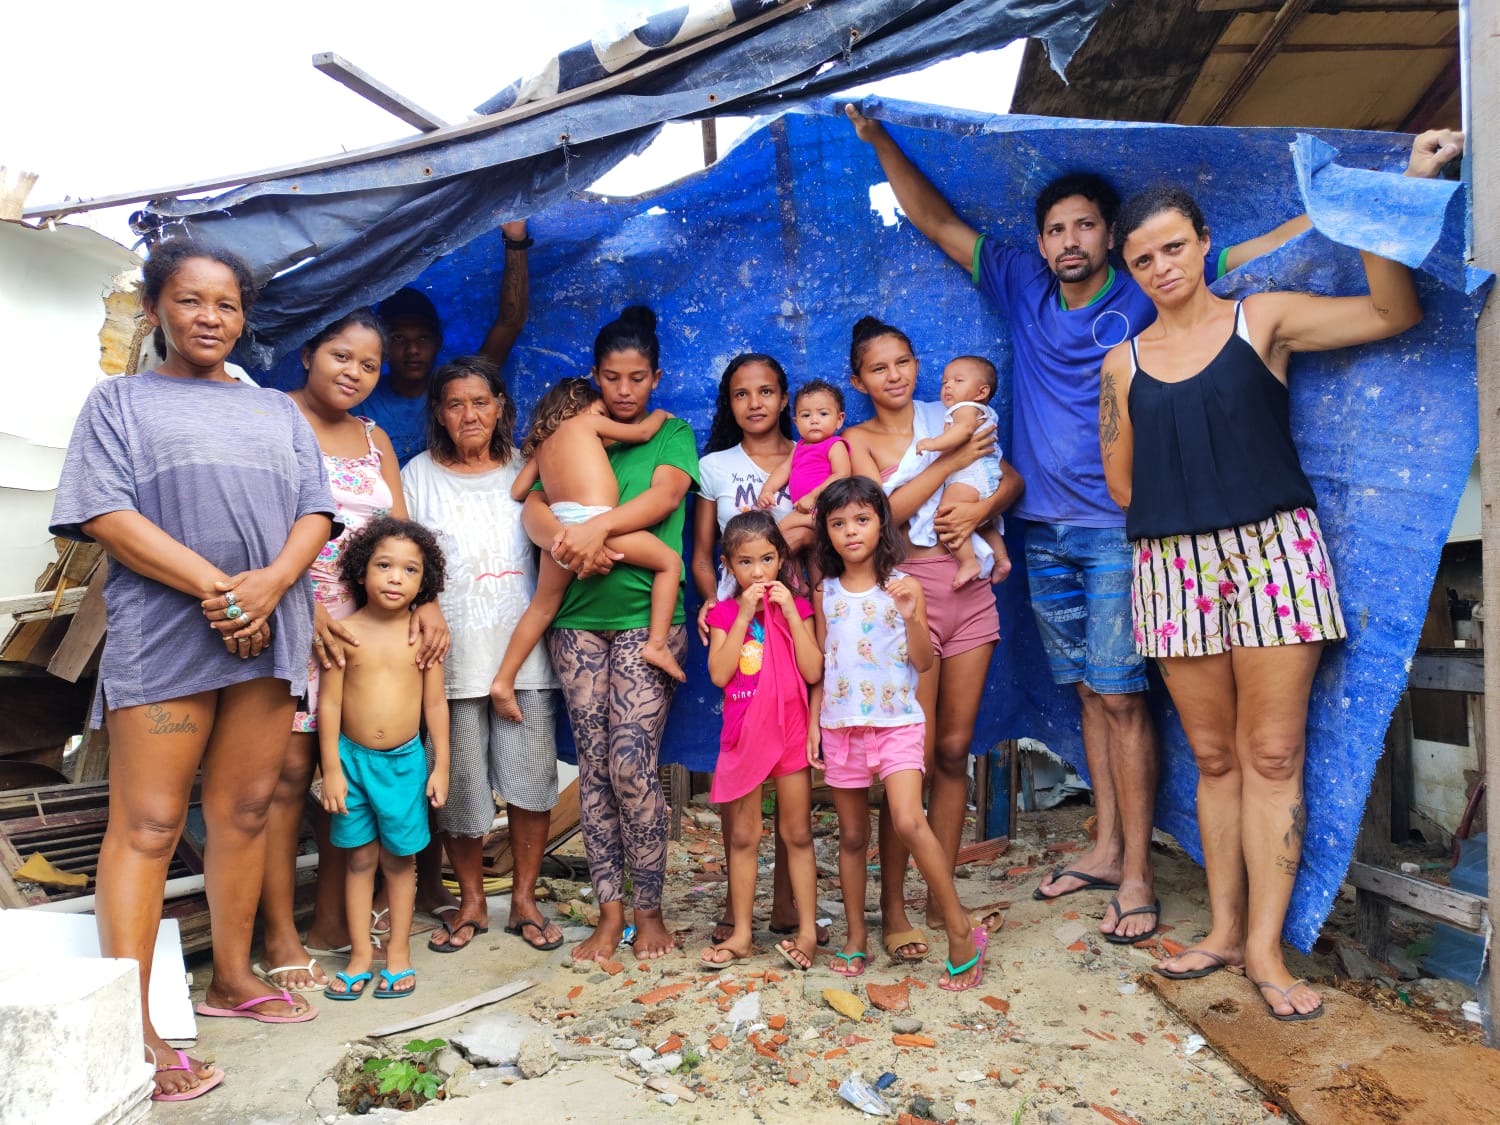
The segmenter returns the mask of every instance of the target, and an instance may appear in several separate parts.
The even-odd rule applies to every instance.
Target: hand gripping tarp
[[[1306,777],[1310,824],[1286,935],[1305,950],[1319,931],[1347,866],[1387,720],[1403,687],[1441,549],[1477,445],[1474,328],[1484,289],[1453,255],[1465,205],[1459,185],[1441,181],[1414,186],[1388,175],[1404,167],[1409,137],[1333,131],[1300,142],[1292,130],[1191,128],[974,115],[925,107],[868,105],[970,223],[1013,245],[1035,247],[1032,200],[1040,185],[1064,171],[1092,167],[1110,176],[1122,193],[1165,182],[1183,183],[1203,204],[1215,246],[1233,245],[1309,208],[1316,223],[1336,214],[1339,237],[1417,264],[1425,322],[1388,343],[1293,359],[1291,380],[1294,430],[1335,560],[1350,640],[1327,649],[1313,692]],[[849,329],[858,316],[871,312],[907,330],[923,362],[919,397],[936,398],[943,363],[964,352],[989,355],[1008,373],[1011,328],[991,311],[966,276],[906,222],[872,211],[870,191],[884,176],[834,104],[773,119],[712,168],[642,200],[568,202],[533,219],[532,316],[505,373],[525,413],[550,382],[589,370],[592,334],[629,302],[645,301],[660,313],[665,376],[654,400],[706,435],[723,366],[741,350],[765,351],[783,360],[794,385],[815,376],[847,384]],[[1003,629],[974,738],[976,751],[1020,735],[1039,738],[1084,771],[1076,694],[1051,684],[1028,605],[1021,543],[1012,535],[1016,573],[997,590]],[[437,263],[419,279],[444,314],[450,352],[474,349],[492,317],[502,251],[497,231]],[[1226,296],[1279,287],[1347,295],[1364,290],[1356,252],[1310,233],[1229,275],[1217,286]],[[722,693],[709,682],[696,638],[663,747],[663,759],[712,769]],[[1157,683],[1151,697],[1164,742],[1157,822],[1200,857],[1194,802],[1196,770],[1169,701]],[[869,415],[864,399],[849,390],[850,424]],[[998,414],[1009,419],[1009,385],[996,396]],[[1316,158],[1294,165],[1294,145]]]
[[[432,135],[397,153],[289,178],[248,185],[210,198],[158,200],[136,217],[136,227],[153,241],[183,229],[241,254],[266,286],[237,358],[252,366],[266,366],[350,308],[373,303],[415,278],[434,261],[509,220],[536,214],[580,192],[625,157],[644,149],[665,121],[717,114],[774,111],[790,100],[819,96],[959,54],[995,48],[1025,37],[1043,40],[1059,73],[1085,37],[1107,0],[797,0],[781,4],[747,0],[701,0],[657,13],[609,49],[586,44],[563,53],[541,78],[508,89],[481,109],[485,113],[509,105],[518,92],[530,97],[595,81],[623,66],[620,85],[493,130],[471,122]],[[504,17],[495,8],[493,34],[502,35]]]

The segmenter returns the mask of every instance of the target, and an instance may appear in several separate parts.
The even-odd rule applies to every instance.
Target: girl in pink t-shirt
[[[724,569],[735,581],[737,594],[716,604],[705,618],[710,632],[708,666],[711,680],[725,690],[720,750],[709,798],[720,805],[728,853],[730,893],[734,930],[730,939],[702,950],[703,965],[716,970],[752,954],[751,920],[762,826],[761,789],[767,777],[775,779],[780,825],[798,917],[797,934],[776,946],[780,955],[800,971],[810,968],[816,949],[816,868],[812,849],[810,772],[805,755],[809,710],[806,686],[822,677],[823,656],[810,623],[812,604],[790,592],[788,546],[769,513],[754,510],[731,518],[721,536]]]

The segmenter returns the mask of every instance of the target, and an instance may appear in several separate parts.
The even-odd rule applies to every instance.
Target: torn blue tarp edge
[[[1339,151],[1312,134],[1299,133],[1291,148],[1300,193],[1313,227],[1334,241],[1428,272],[1448,286],[1471,294],[1493,276],[1464,262],[1461,255],[1437,253],[1445,232],[1454,237],[1451,213],[1456,207],[1461,214],[1469,205],[1468,186],[1460,181],[1400,176],[1345,166],[1337,162]]]

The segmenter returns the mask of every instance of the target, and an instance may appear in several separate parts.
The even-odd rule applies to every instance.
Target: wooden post
[[[716,120],[712,118],[705,118],[700,123],[702,140],[703,162],[705,167],[711,166],[718,159],[718,150]]]
[[[1391,775],[1393,754],[1390,750],[1394,724],[1387,733],[1385,750],[1377,764],[1356,845],[1355,856],[1358,861],[1376,868],[1388,868],[1391,854]],[[1388,899],[1376,892],[1365,889],[1356,889],[1356,938],[1377,961],[1386,960],[1390,923],[1390,908]]]
[[[1500,3],[1475,3],[1468,6],[1469,30],[1468,86],[1472,101],[1467,149],[1473,192],[1473,249],[1478,266],[1500,274],[1500,125]],[[1478,380],[1483,552],[1483,599],[1486,607],[1500,607],[1500,310],[1493,291],[1478,324],[1476,355]],[[1500,737],[1485,746],[1487,777],[1488,868],[1491,880],[1500,881],[1500,741]],[[1500,661],[1485,660],[1485,726],[1500,731]],[[1491,954],[1488,1005],[1492,1020],[1500,1015],[1500,972],[1495,971]],[[1500,929],[1500,895],[1492,882],[1488,910],[1492,932]]]

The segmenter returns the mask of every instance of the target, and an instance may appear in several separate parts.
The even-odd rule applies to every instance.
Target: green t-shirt
[[[620,563],[608,574],[572,581],[554,623],[555,629],[616,630],[647,627],[653,571]],[[607,451],[619,490],[619,503],[626,503],[649,489],[655,469],[668,465],[686,472],[695,487],[698,475],[698,457],[694,435],[687,422],[675,418],[667,420],[653,440],[640,444],[615,444]],[[686,504],[680,504],[664,521],[647,530],[680,553],[682,549]],[[682,596],[679,592],[672,622],[679,625],[685,621]]]

